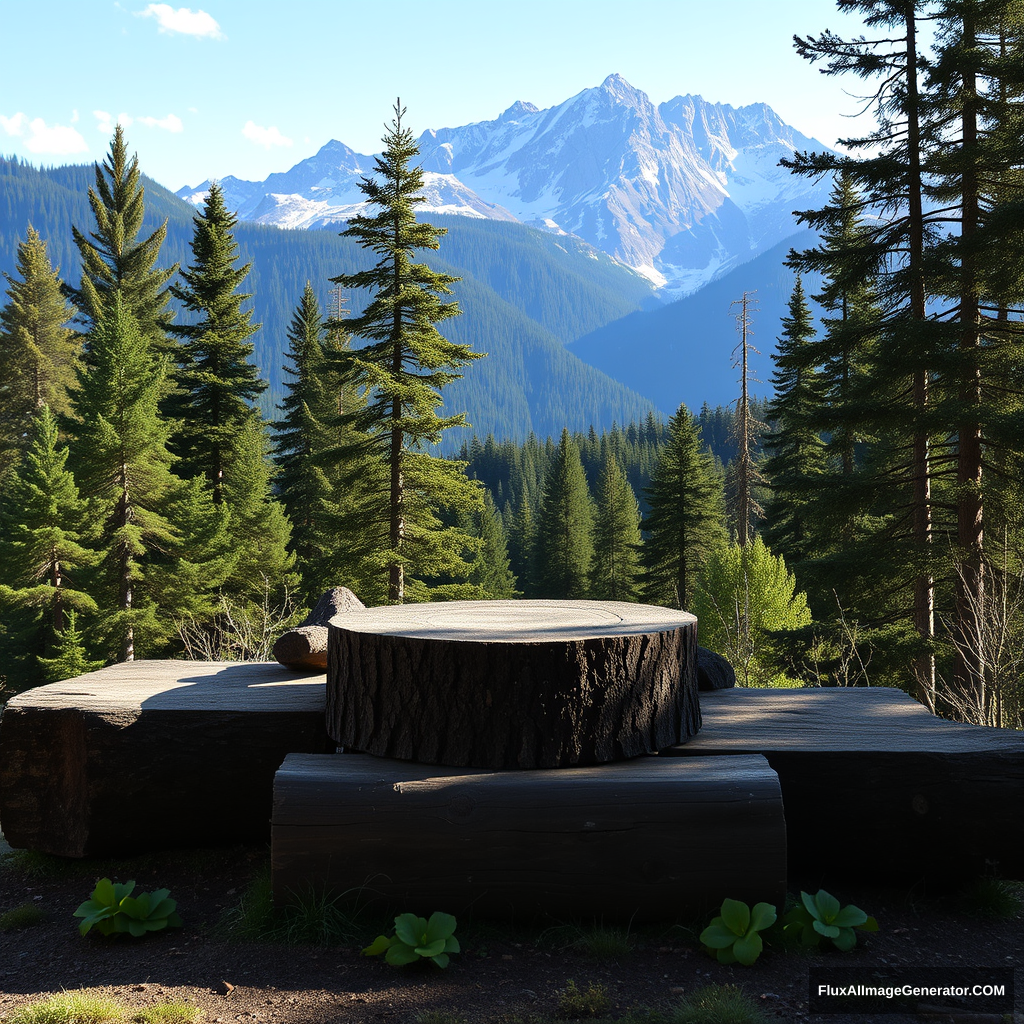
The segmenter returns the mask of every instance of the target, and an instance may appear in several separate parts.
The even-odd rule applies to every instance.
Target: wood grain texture
[[[696,682],[696,619],[684,612],[616,602],[492,601],[444,603],[358,610],[329,626],[327,725],[330,736],[347,749],[430,764],[526,769],[603,763],[650,753],[686,739],[701,727]]]
[[[268,837],[274,772],[288,752],[329,750],[323,723],[324,675],[302,676],[277,664],[141,661],[109,667],[88,675],[31,690],[12,698],[0,719],[0,825],[10,845],[68,857],[127,854],[150,849],[228,844]]]
[[[458,914],[469,911],[527,919],[537,916],[599,918],[624,923],[702,913],[728,896],[749,901],[782,899],[785,892],[786,832],[777,778],[762,757],[666,759],[650,758],[586,768],[495,772],[431,767],[357,755],[288,756],[275,778],[272,838],[273,885],[276,901],[313,884],[339,892],[361,887],[403,909],[428,914],[439,908]]]
[[[1018,732],[952,723],[939,719],[901,690],[879,687],[790,690],[734,689],[701,694],[703,729],[692,741],[662,753],[682,757],[761,753],[780,776],[789,831],[790,872],[813,878],[873,877],[905,880],[924,878],[944,884],[959,884],[969,874],[997,870],[1003,877],[1024,878],[1024,735]]]

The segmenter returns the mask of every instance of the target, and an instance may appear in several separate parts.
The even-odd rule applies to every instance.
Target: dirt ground
[[[520,930],[478,921],[459,922],[463,950],[444,971],[427,962],[398,969],[358,951],[389,923],[382,911],[369,918],[357,940],[332,946],[238,939],[228,929],[254,879],[267,872],[268,850],[250,847],[217,852],[165,854],[122,863],[70,862],[0,852],[0,914],[30,903],[42,916],[32,926],[0,931],[0,1021],[17,1007],[53,992],[82,989],[113,996],[134,1008],[174,999],[203,1007],[208,1022],[329,1022],[414,1022],[426,1015],[446,1024],[540,1024],[557,1018],[560,993],[572,979],[580,990],[599,984],[610,998],[612,1019],[642,1010],[668,1013],[682,998],[710,982],[739,985],[762,1006],[770,1020],[843,1024],[878,1019],[892,1024],[929,1019],[921,1014],[809,1013],[808,978],[812,971],[843,984],[904,981],[926,968],[938,977],[971,979],[992,973],[1017,979],[1016,1021],[1024,1023],[1024,917],[994,918],[978,900],[911,887],[889,891],[873,887],[832,888],[844,903],[854,903],[879,919],[880,931],[847,955],[772,946],[751,967],[720,965],[704,953],[696,939],[700,921],[633,930],[630,951],[588,951],[585,943],[594,930],[555,923]],[[177,901],[185,926],[139,939],[79,936],[73,913],[101,874],[137,879],[140,892],[166,886]],[[1001,1015],[962,1016],[932,1020],[1001,1021]]]

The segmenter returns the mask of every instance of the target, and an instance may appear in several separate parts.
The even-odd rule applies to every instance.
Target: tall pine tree
[[[372,555],[386,574],[386,601],[401,604],[407,597],[407,574],[416,578],[415,593],[420,600],[429,597],[433,578],[452,581],[437,588],[450,596],[468,576],[471,567],[462,555],[468,538],[454,526],[440,531],[439,509],[468,513],[480,509],[481,491],[466,478],[461,464],[428,456],[421,446],[438,442],[445,429],[466,425],[464,413],[442,418],[436,410],[442,404],[441,389],[461,376],[457,371],[481,355],[444,338],[435,325],[459,313],[457,302],[442,300],[456,279],[414,261],[418,249],[437,249],[444,230],[416,220],[415,207],[422,202],[423,168],[409,165],[419,151],[411,131],[402,125],[404,109],[396,103],[394,124],[384,137],[385,151],[374,163],[379,179],[363,178],[359,186],[376,215],[353,217],[343,234],[379,256],[373,268],[332,279],[343,287],[371,289],[373,296],[363,313],[350,322],[351,333],[368,343],[347,355],[346,364],[369,398],[364,407],[347,416],[349,422],[370,438],[366,445],[376,453],[387,473],[387,488],[363,520],[369,531],[382,519],[387,525],[385,546]]]
[[[591,566],[593,558],[593,506],[577,445],[567,429],[563,429],[560,441],[546,475],[536,537],[538,596],[559,599],[579,599],[588,597]]]
[[[709,554],[726,541],[723,483],[710,454],[702,448],[698,427],[685,405],[681,405],[669,423],[667,442],[662,450],[646,495],[650,510],[641,527],[649,536],[643,547],[646,573],[644,587],[645,597],[649,602],[684,609],[690,606],[699,572]]]
[[[179,474],[185,477],[204,476],[217,504],[224,500],[225,476],[232,461],[240,434],[250,415],[251,403],[266,389],[267,383],[260,379],[257,367],[249,360],[254,348],[248,340],[260,326],[251,322],[252,312],[243,308],[252,296],[239,291],[253,264],[236,267],[238,247],[231,232],[237,221],[227,210],[221,188],[215,183],[210,187],[202,212],[194,218],[193,264],[181,274],[185,286],[171,286],[171,292],[194,318],[194,323],[176,325],[171,330],[183,341],[178,352],[177,392],[170,409],[181,424],[174,444],[180,459]]]
[[[636,497],[614,454],[609,449],[605,456],[597,487],[594,539],[594,555],[590,580],[590,596],[595,599],[619,601],[637,601],[639,596],[641,572],[640,563],[640,515]]]
[[[74,369],[79,357],[80,339],[67,325],[76,312],[63,295],[61,282],[47,255],[46,244],[30,225],[25,241],[18,245],[15,276],[4,274],[8,283],[6,304],[0,310],[0,479],[8,467],[13,466],[30,432],[31,421],[45,404],[56,417],[65,414],[68,408],[67,388],[74,381]]]
[[[167,305],[170,295],[168,283],[177,271],[177,265],[167,269],[155,268],[161,247],[166,237],[166,221],[146,238],[140,240],[145,208],[145,198],[137,156],[129,157],[122,127],[117,124],[107,159],[95,169],[96,187],[89,189],[88,195],[95,221],[95,230],[87,235],[73,226],[73,237],[82,258],[82,280],[78,290],[69,290],[76,305],[94,326],[102,316],[113,293],[119,293],[147,342],[158,352],[169,352],[171,347],[167,334],[173,316]]]

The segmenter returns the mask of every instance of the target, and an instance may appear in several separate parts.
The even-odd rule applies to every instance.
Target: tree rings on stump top
[[[481,601],[420,604],[356,610],[328,628],[327,721],[329,735],[347,749],[430,764],[500,768],[530,768],[596,764],[651,753],[687,739],[701,728],[696,679],[696,617],[685,612],[631,603],[579,601]]]

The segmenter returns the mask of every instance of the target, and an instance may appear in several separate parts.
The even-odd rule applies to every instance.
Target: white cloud
[[[49,126],[40,118],[30,119],[23,113],[19,112],[10,117],[0,116],[0,125],[8,135],[26,139],[25,148],[31,153],[45,155],[66,155],[84,152],[89,149],[85,140],[77,130],[70,126],[56,125]]]
[[[72,113],[71,119],[71,123],[74,124],[79,121],[79,111],[75,108]]]
[[[193,11],[185,7],[176,9],[165,3],[151,3],[143,11],[135,12],[141,17],[156,17],[159,31],[163,33],[178,33],[200,37],[219,39],[225,38],[216,20],[206,12],[201,10]]]
[[[106,111],[94,110],[93,114],[97,121],[97,130],[106,135],[109,135],[113,133],[115,125],[119,124],[124,128],[130,127],[133,122],[133,118],[125,113],[120,113],[115,117]]]
[[[9,118],[0,114],[0,124],[8,135],[13,136],[22,136],[28,123],[28,119],[23,113],[19,112]]]
[[[177,115],[170,113],[164,118],[160,119],[149,116],[136,118],[138,123],[151,128],[159,128],[174,133],[179,133],[183,131],[183,124],[181,120]]]
[[[283,135],[276,126],[262,127],[249,120],[242,129],[243,136],[251,141],[267,148],[276,147],[289,147],[293,145],[293,140]]]

